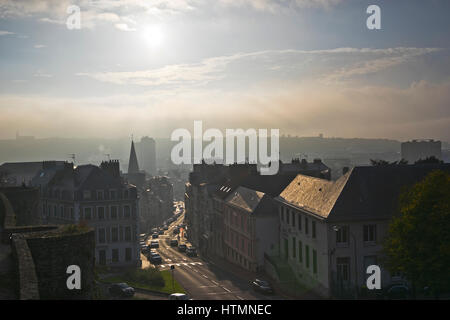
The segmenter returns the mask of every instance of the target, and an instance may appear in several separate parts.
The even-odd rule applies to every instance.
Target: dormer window
[[[88,200],[91,199],[91,191],[89,190],[84,190],[83,193],[83,198],[84,200]]]

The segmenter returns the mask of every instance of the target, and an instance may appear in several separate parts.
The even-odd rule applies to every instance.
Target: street
[[[188,257],[183,253],[178,251],[178,247],[170,247],[169,241],[177,235],[173,235],[173,231],[177,225],[182,223],[185,215],[181,214],[179,218],[171,224],[165,234],[159,236],[159,249],[156,249],[162,257],[162,263],[156,267],[160,270],[169,270],[172,264],[175,268],[173,272],[175,278],[186,290],[190,298],[197,300],[274,300],[283,298],[276,295],[264,295],[254,291],[249,283],[254,279],[243,280],[233,274],[222,269],[212,263],[204,261],[198,257]],[[145,260],[142,267],[147,266],[149,263]],[[180,238],[181,243],[185,243],[189,245],[184,239]]]

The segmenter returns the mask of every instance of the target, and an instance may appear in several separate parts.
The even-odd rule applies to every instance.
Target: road
[[[170,270],[171,265],[175,266],[174,274],[175,278],[185,289],[191,299],[198,300],[273,300],[282,298],[276,295],[264,295],[254,291],[251,287],[249,283],[251,279],[245,281],[231,273],[224,270],[211,263],[204,261],[198,257],[189,257],[178,251],[177,247],[170,247],[169,240],[177,237],[173,234],[173,230],[177,225],[183,223],[184,213],[178,219],[171,224],[165,234],[159,236],[159,249],[157,249],[163,260],[162,264],[156,267],[161,270]],[[143,261],[143,265],[147,263]]]

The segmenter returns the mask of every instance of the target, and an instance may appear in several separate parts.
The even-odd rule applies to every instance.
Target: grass
[[[114,276],[104,279],[105,282],[112,283],[116,283],[125,282],[132,287],[150,290],[169,294],[174,293],[185,293],[185,291],[179,283],[175,279],[172,286],[172,280],[171,271],[168,270],[160,271],[153,268],[147,268],[145,269],[140,269],[127,272],[122,275],[118,276]]]

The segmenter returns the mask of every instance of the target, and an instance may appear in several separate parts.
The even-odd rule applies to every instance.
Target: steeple
[[[136,154],[134,145],[134,141],[132,139],[131,148],[129,161],[128,170],[128,174],[133,173],[139,173],[139,167]]]

